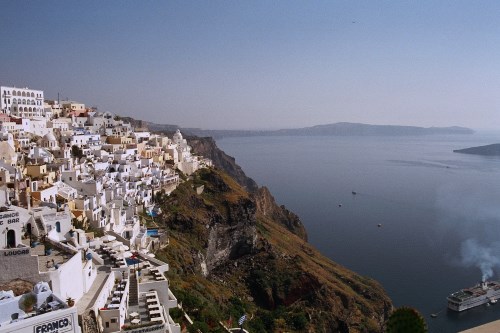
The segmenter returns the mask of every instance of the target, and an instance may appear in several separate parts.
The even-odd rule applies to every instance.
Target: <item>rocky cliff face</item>
[[[215,142],[212,138],[208,137],[201,138],[197,137],[189,137],[189,143],[196,153],[211,159],[215,167],[225,171],[228,174],[249,192],[251,193],[256,204],[259,213],[270,218],[286,227],[289,230],[305,240],[307,240],[307,233],[300,219],[297,215],[290,211],[283,205],[278,205],[269,190],[265,187],[259,187],[255,181],[246,175],[239,165],[236,164],[235,159],[218,148]]]
[[[252,318],[246,325],[253,332],[382,332],[384,323],[392,307],[391,302],[382,289],[375,281],[359,276],[324,257],[304,241],[304,235],[300,235],[303,227],[292,213],[282,209],[276,210],[277,206],[265,187],[257,195],[249,193],[225,173],[217,170],[200,170],[191,180],[180,185],[171,195],[162,197],[162,215],[159,222],[169,230],[170,244],[165,250],[157,253],[158,257],[168,262],[171,268],[169,274],[170,284],[188,312],[203,328],[203,332],[219,332],[218,321],[238,317],[244,312]],[[204,184],[204,193],[197,195],[195,188]]]
[[[249,192],[255,192],[258,188],[258,186],[254,180],[246,176],[240,166],[236,164],[235,159],[228,155],[218,148],[213,138],[209,137],[188,137],[189,144],[195,153],[211,159],[214,165],[218,168],[226,172],[242,186],[246,188]]]
[[[253,195],[257,208],[258,213],[263,216],[267,217],[275,222],[280,224],[287,228],[290,231],[306,241],[307,241],[307,233],[305,228],[297,215],[290,211],[283,205],[279,206],[270,192],[266,187],[260,187]]]

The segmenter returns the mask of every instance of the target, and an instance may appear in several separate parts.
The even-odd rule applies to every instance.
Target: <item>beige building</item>
[[[129,137],[115,136],[108,136],[106,140],[106,143],[113,144],[117,144],[124,145],[131,144],[133,143],[133,139]]]

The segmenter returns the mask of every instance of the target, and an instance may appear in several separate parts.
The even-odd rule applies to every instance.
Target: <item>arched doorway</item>
[[[7,231],[7,245],[6,243],[7,248],[14,248],[16,247],[16,243],[15,230],[11,230],[13,229]]]

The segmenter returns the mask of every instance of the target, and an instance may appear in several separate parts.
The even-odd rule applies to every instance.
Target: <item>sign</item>
[[[73,324],[72,315],[56,318],[34,326],[34,333],[62,333],[66,332],[73,331]]]
[[[30,254],[30,249],[24,248],[22,249],[18,249],[8,250],[3,252],[4,256],[11,256],[26,255]]]
[[[2,225],[18,223],[20,222],[19,217],[19,212],[5,212],[7,213],[0,214],[0,225]]]

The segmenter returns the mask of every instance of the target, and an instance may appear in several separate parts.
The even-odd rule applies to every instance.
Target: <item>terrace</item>
[[[153,290],[139,295],[138,305],[130,306],[128,310],[128,315],[125,321],[124,330],[131,330],[138,327],[151,326],[165,323],[165,312],[163,307],[160,303],[157,292]]]

